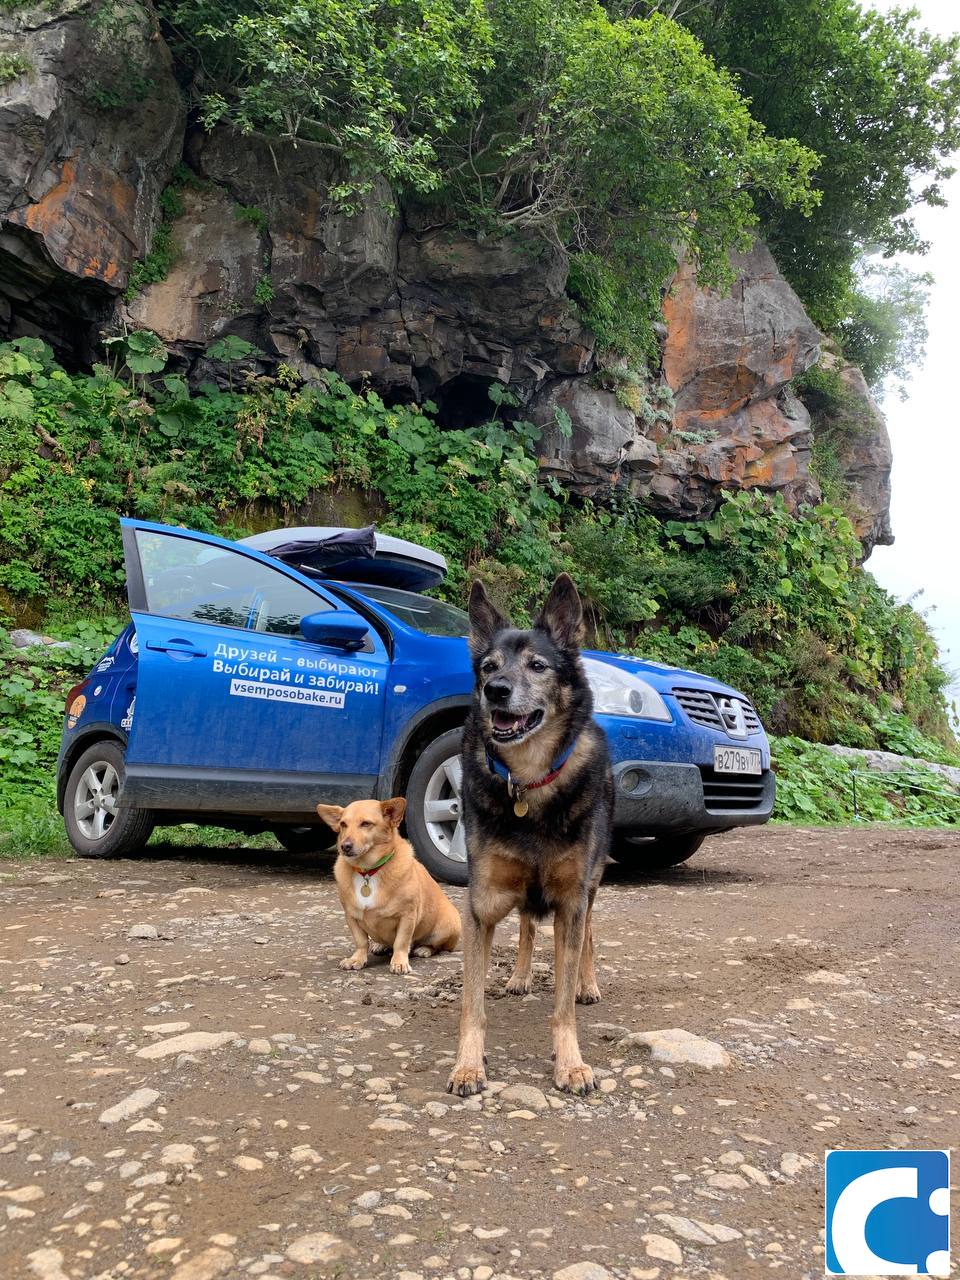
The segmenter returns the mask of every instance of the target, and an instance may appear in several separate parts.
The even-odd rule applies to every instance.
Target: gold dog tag
[[[514,804],[514,812],[516,816],[523,817],[527,815],[529,811],[529,806],[524,796],[521,794],[516,800]]]
[[[371,896],[372,891],[368,881],[365,879],[360,889],[361,896],[366,897]]]

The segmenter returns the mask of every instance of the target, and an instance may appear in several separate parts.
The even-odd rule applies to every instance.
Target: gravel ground
[[[549,1080],[550,942],[540,936],[533,992],[523,1000],[502,995],[517,934],[515,919],[499,929],[489,990],[489,1093],[460,1103],[443,1092],[456,1041],[460,956],[415,961],[411,976],[392,976],[383,957],[357,975],[336,968],[350,946],[326,860],[254,852],[152,849],[149,858],[113,862],[0,863],[0,1275],[6,1280],[367,1276],[408,1280],[746,1278],[777,1272],[790,1280],[822,1275],[822,1160],[825,1147],[960,1146],[960,956],[957,946],[959,835],[940,831],[767,829],[713,838],[687,867],[651,880],[613,867],[598,898],[596,923],[603,1004],[579,1009],[581,1044],[604,1090],[586,1103],[555,1093]],[[712,1069],[659,1061],[627,1034],[680,1028],[723,1048],[730,1062]],[[721,1049],[693,1042],[695,1051],[723,1060]]]

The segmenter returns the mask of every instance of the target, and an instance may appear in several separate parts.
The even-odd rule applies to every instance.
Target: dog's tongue
[[[502,711],[494,711],[492,717],[493,724],[499,729],[509,729],[515,727],[522,719],[522,717]]]

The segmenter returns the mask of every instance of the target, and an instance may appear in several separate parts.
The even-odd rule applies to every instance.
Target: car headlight
[[[597,713],[633,717],[661,721],[670,721],[672,717],[662,697],[648,682],[615,666],[595,659],[584,657],[582,661],[594,698],[594,709]]]

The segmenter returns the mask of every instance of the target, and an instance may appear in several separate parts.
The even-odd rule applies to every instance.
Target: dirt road
[[[942,832],[766,830],[713,839],[687,868],[649,881],[614,868],[597,901],[602,1005],[580,1008],[581,1042],[605,1089],[586,1104],[554,1093],[549,1077],[550,938],[540,938],[533,993],[523,999],[503,995],[517,922],[499,931],[489,997],[489,1094],[460,1103],[443,1092],[455,1042],[460,956],[417,961],[410,977],[392,976],[382,958],[358,975],[336,968],[350,948],[326,862],[249,851],[188,854],[160,848],[138,861],[0,864],[0,1269],[3,1279],[392,1276],[405,1280],[553,1277],[574,1280],[822,1276],[822,1160],[825,1147],[960,1146],[959,835]],[[620,1047],[626,1033],[679,1027],[723,1047],[732,1058],[726,1067],[664,1066],[639,1046]]]

